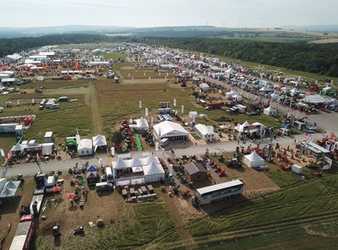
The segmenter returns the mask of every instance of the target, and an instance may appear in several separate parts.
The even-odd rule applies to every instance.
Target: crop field
[[[337,237],[336,224],[338,214],[337,211],[338,205],[337,198],[338,179],[336,174],[327,176],[320,179],[316,179],[303,183],[299,182],[289,186],[276,193],[273,193],[257,199],[240,203],[227,211],[223,211],[217,214],[208,216],[202,219],[193,221],[188,225],[196,243],[201,242],[201,250],[210,244],[213,246],[220,244],[219,248],[234,249],[271,249],[275,246],[281,245],[281,249],[286,249],[288,245],[290,249],[334,249],[332,243],[334,238]],[[309,244],[305,244],[303,248],[297,248],[299,240],[303,243],[303,239],[308,239]],[[295,231],[295,234],[290,234],[290,231]],[[315,248],[319,246],[323,248]]]
[[[89,81],[83,80],[45,80],[43,81],[34,81],[32,82],[21,86],[21,89],[31,89],[43,87],[43,89],[62,89],[60,88],[67,89],[84,87],[88,87],[89,83]]]
[[[100,112],[102,115],[104,126],[104,131],[109,133],[116,122],[122,119],[128,119],[136,115],[140,116],[144,114],[144,108],[148,107],[150,111],[159,107],[160,102],[167,101],[172,103],[175,97],[177,101],[177,106],[180,110],[181,105],[185,105],[186,109],[186,112],[194,108],[192,93],[192,89],[184,89],[168,84],[161,83],[157,84],[154,83],[150,84],[113,84],[109,81],[96,81],[96,86],[97,98]],[[139,110],[139,100],[143,101],[143,108]]]
[[[234,240],[220,241],[214,241],[203,243],[198,246],[198,249],[208,249],[221,250],[225,249],[230,250],[265,250],[276,249],[285,250],[290,249],[305,250],[317,250],[319,249],[332,250],[336,249],[336,233],[332,235],[327,235],[322,231],[309,231],[310,228],[322,225],[323,224],[312,224],[308,227],[297,226],[288,228],[281,230],[276,229],[275,231],[268,232],[255,235]],[[337,224],[332,222],[330,225],[336,226]]]
[[[129,66],[124,66],[119,69],[120,74],[122,75],[123,79],[129,80],[133,79],[137,80],[138,79],[165,79],[163,78],[171,79],[175,76],[171,73],[157,72],[153,69],[139,69]]]
[[[116,52],[106,52],[108,53],[103,53],[103,57],[107,60],[124,60],[126,59],[126,55],[122,53]]]

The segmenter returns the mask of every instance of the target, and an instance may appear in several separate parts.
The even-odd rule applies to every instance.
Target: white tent
[[[214,127],[212,126],[207,126],[203,124],[197,124],[196,126],[195,124],[195,129],[200,136],[201,136],[203,140],[210,141],[216,140],[215,139],[215,137],[216,135],[214,131]]]
[[[247,155],[245,155],[243,159],[243,163],[249,167],[254,168],[260,169],[264,169],[268,167],[267,166],[265,160],[261,157],[254,151],[251,154]]]
[[[236,92],[237,91],[232,90],[228,92],[226,92],[226,97],[229,99],[234,97],[232,96],[237,96],[240,94]]]
[[[160,162],[158,157],[155,157],[149,154],[141,156],[137,156],[133,157],[129,154],[123,155],[118,155],[116,160],[112,164],[113,171],[113,175],[116,180],[116,183],[124,183],[127,181],[133,184],[136,179],[144,179],[144,183],[149,183],[158,182],[164,180],[165,172]],[[134,175],[127,175],[125,176],[121,175],[117,177],[117,171],[122,170],[126,170],[128,169],[134,173]]]
[[[21,182],[19,181],[8,181],[4,178],[1,178],[0,181],[0,198],[5,198],[14,197],[16,194],[18,188]]]
[[[80,139],[78,145],[78,152],[79,156],[88,156],[93,155],[93,141],[89,139]]]
[[[210,88],[208,84],[207,83],[203,83],[199,85],[200,89],[205,92],[207,92]]]
[[[16,54],[8,55],[7,54],[6,58],[12,61],[17,61],[21,59],[23,57],[19,54],[15,53]]]
[[[235,128],[235,130],[239,132],[239,133],[243,133],[246,128],[250,126],[250,123],[246,121],[247,122],[245,122],[242,124],[238,124]]]
[[[320,95],[316,94],[317,95],[311,95],[307,96],[302,100],[304,103],[311,104],[326,104],[334,101],[334,99],[326,97],[324,97]]]
[[[105,148],[107,147],[107,143],[106,138],[104,135],[98,135],[92,138],[94,150],[96,152],[97,149],[100,148]]]
[[[131,126],[129,127],[138,131],[147,131],[149,128],[149,124],[147,120],[148,119],[146,119],[142,117],[139,119],[133,120],[131,124],[128,126]]]
[[[180,124],[168,121],[165,121],[158,124],[154,125],[153,130],[154,128],[154,137],[158,139],[170,138],[179,137],[184,137],[184,138],[188,137],[189,134]]]
[[[270,106],[267,108],[265,108],[263,112],[265,115],[272,116],[276,115],[276,113],[277,113],[275,109]]]

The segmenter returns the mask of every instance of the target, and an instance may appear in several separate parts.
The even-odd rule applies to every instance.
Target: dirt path
[[[99,134],[101,134],[103,131],[103,125],[102,118],[99,111],[99,105],[97,101],[97,96],[95,84],[96,83],[90,82],[88,96],[86,96],[86,102],[91,108],[92,117],[94,133]]]
[[[185,248],[189,250],[194,249],[196,245],[191,234],[185,227],[185,223],[180,214],[179,208],[178,208],[176,203],[165,193],[161,193],[160,195],[161,197],[166,203],[168,207],[168,211],[170,216],[175,224],[177,232],[181,237],[181,241],[179,241],[184,243]]]

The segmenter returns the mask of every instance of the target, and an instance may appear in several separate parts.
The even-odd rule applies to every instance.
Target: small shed
[[[185,165],[184,166],[184,170],[186,175],[191,182],[196,183],[200,183],[205,181],[208,180],[208,177],[206,169],[199,163],[198,163],[191,162]]]

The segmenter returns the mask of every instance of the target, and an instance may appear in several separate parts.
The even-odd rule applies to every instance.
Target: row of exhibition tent
[[[55,46],[46,46],[41,48],[9,55],[4,58],[0,58],[0,85],[10,86],[17,83],[20,84],[22,78],[36,76],[47,76],[54,77],[58,76],[62,77],[75,75],[80,76],[96,75],[98,73],[97,69],[104,68],[110,68],[113,62],[112,60],[106,60],[101,54],[97,54],[93,49],[72,49]],[[115,49],[111,47],[110,51],[115,51]]]
[[[53,132],[49,131],[45,133],[45,134],[43,143],[38,143],[35,139],[21,141],[14,145],[10,150],[7,158],[10,160],[17,160],[22,159],[28,156],[32,156],[33,157],[37,156],[42,157],[55,157],[57,154],[57,149],[54,141]],[[97,135],[90,139],[83,139],[78,135],[66,138],[66,145],[69,150],[74,152],[81,156],[91,156],[98,152],[107,152],[107,143],[105,135]]]
[[[265,73],[252,71],[238,64],[228,64],[221,61],[220,59],[208,56],[203,56],[195,53],[187,52],[178,49],[160,48],[154,48],[149,46],[137,44],[129,44],[128,51],[131,55],[136,57],[145,64],[173,70],[178,74],[182,74],[191,78],[195,78],[200,79],[201,77],[218,80],[225,81],[248,91],[282,103],[289,103],[291,98],[294,102],[311,106],[322,107],[324,106],[332,110],[336,110],[338,106],[337,101],[333,97],[337,96],[332,82],[326,82],[326,86],[322,90],[319,88],[309,88],[309,83],[300,78],[283,77],[279,74],[274,75],[270,73]],[[312,89],[311,93],[306,93],[304,90]],[[312,84],[317,86],[319,82]],[[206,86],[200,86],[203,88],[209,88]]]

